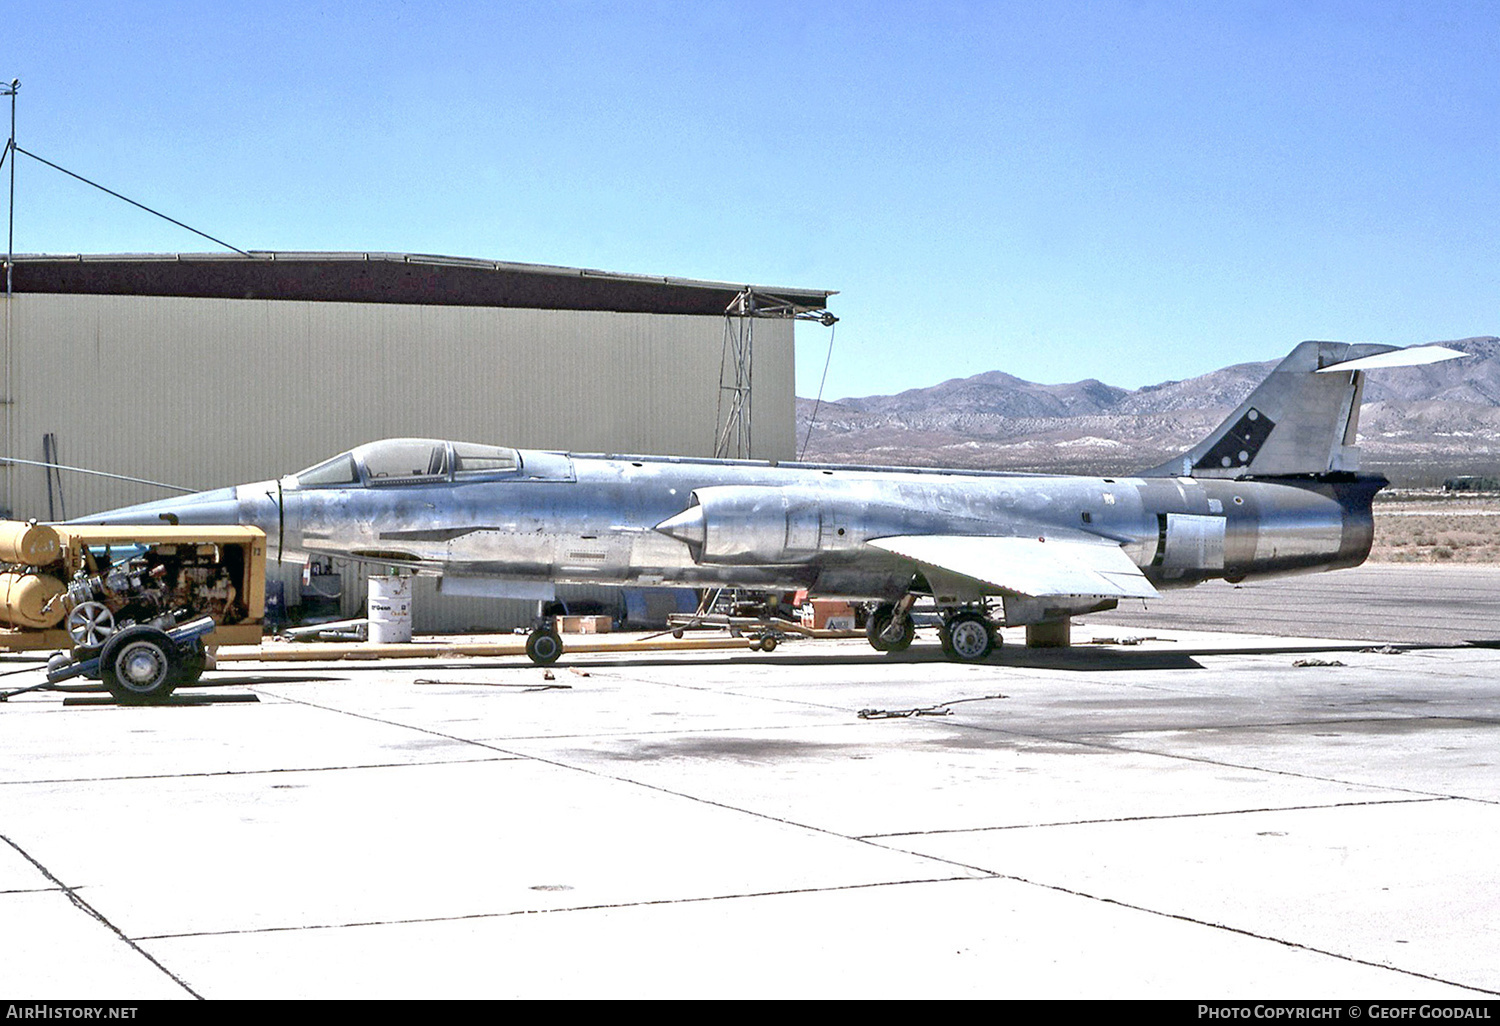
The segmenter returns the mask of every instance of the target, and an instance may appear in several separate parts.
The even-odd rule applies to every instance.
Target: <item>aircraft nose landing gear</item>
[[[545,666],[556,662],[562,653],[563,647],[560,637],[555,629],[549,626],[536,628],[529,634],[526,645],[526,653],[535,664]]]

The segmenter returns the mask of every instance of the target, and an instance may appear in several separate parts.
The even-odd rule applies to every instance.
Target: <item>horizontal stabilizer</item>
[[[1462,357],[1468,354],[1439,345],[1426,345],[1394,350],[1332,364],[1318,369],[1317,373],[1424,365]]]
[[[1097,541],[1019,537],[925,535],[890,537],[872,540],[869,544],[923,564],[980,581],[1006,592],[1035,597],[1065,595],[1150,598],[1158,593],[1120,546],[1104,538]]]

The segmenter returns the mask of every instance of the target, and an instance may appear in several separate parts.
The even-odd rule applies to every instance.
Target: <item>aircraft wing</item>
[[[1118,544],[1102,538],[1097,541],[1019,537],[922,535],[889,537],[870,541],[871,545],[936,568],[977,580],[1003,590],[1029,596],[1075,595],[1150,598],[1159,594]]]

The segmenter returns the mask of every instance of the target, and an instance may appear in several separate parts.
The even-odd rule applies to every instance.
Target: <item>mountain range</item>
[[[1236,364],[1196,377],[1131,390],[1091,379],[1067,384],[1037,384],[997,370],[895,394],[825,401],[797,399],[798,443],[808,439],[803,458],[812,461],[1120,475],[1157,465],[1191,446],[1219,424],[1277,364],[1270,362]],[[1360,425],[1361,469],[1386,473],[1397,486],[1431,486],[1459,474],[1500,475],[1500,337],[1482,336],[1440,343],[1467,354],[1467,358],[1418,367],[1384,370],[1368,376]],[[808,425],[816,405],[816,421],[809,436]]]

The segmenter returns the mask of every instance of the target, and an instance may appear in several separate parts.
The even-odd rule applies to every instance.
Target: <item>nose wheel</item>
[[[555,630],[548,628],[539,628],[531,632],[526,642],[526,653],[534,664],[546,666],[556,662],[564,650],[560,637]]]

